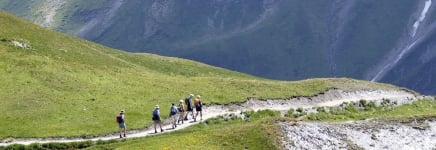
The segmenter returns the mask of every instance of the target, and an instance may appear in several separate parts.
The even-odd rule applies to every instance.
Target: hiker
[[[184,118],[185,108],[183,102],[185,101],[181,100],[179,102],[178,109],[177,107],[179,114],[178,122],[179,124],[181,120],[182,124],[184,123]]]
[[[185,99],[186,108],[187,106],[186,114],[184,120],[188,120],[189,111],[190,113],[191,111],[191,116],[194,117],[193,106],[192,99],[194,96],[195,95],[191,94]]]
[[[178,111],[174,103],[172,103],[172,107],[171,105],[169,116],[172,124],[172,128],[174,129],[177,127],[177,123],[176,125],[178,118],[177,120],[178,116],[178,114],[177,116]]]
[[[123,138],[123,136],[122,136],[123,134],[125,138],[126,136],[126,126],[124,118],[124,110],[121,110],[119,114],[116,118],[117,123],[118,122],[120,130],[119,133],[120,131],[120,138]]]
[[[195,122],[199,113],[200,113],[200,120],[202,120],[202,107],[203,105],[201,101],[201,96],[199,95],[196,96],[198,97],[194,100],[194,104],[196,109],[196,114],[194,118],[194,122]]]
[[[152,114],[153,114],[152,120],[154,121],[154,125],[155,133],[157,133],[156,127],[159,123],[159,125],[162,133],[164,130],[162,128],[162,124],[160,116],[159,107],[159,105],[155,105],[155,107]]]

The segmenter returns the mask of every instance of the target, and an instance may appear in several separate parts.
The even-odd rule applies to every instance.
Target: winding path
[[[400,90],[389,90],[359,91],[347,92],[340,90],[329,90],[327,92],[310,97],[298,97],[287,99],[283,99],[279,100],[275,99],[266,100],[250,99],[246,102],[241,104],[215,105],[203,108],[203,120],[230,113],[239,113],[243,111],[254,110],[263,110],[267,109],[285,112],[291,108],[296,108],[300,107],[305,108],[309,108],[323,106],[336,106],[344,102],[358,101],[362,99],[369,100],[375,100],[390,99],[391,101],[395,101],[400,104],[410,102],[418,98],[412,93]],[[46,143],[57,142],[61,143],[70,142],[78,142],[92,140],[90,141],[106,140],[119,139],[119,134],[112,134],[110,135],[106,135],[89,138],[38,138],[16,139],[5,139],[0,142],[0,146],[7,146],[13,144],[19,144],[28,145],[34,143]],[[128,133],[127,138],[134,138],[155,135],[180,130],[198,123],[190,120],[180,125],[175,129],[172,129],[170,124],[163,126],[165,131],[155,134],[153,129],[149,127],[149,128],[145,130],[131,131]]]

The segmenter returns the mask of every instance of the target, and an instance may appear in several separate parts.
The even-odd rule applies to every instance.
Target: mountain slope
[[[383,1],[371,0],[363,1],[319,0],[313,1],[253,0],[231,1],[233,0],[213,1],[192,0],[188,1],[164,0],[96,0],[91,2],[83,0],[71,1],[50,0],[32,1],[24,1],[2,0],[0,4],[0,8],[44,26],[74,35],[112,47],[134,52],[149,52],[164,55],[182,57],[254,75],[273,79],[294,80],[316,77],[348,77],[392,83],[408,87],[425,94],[434,94],[436,89],[430,84],[421,84],[421,74],[432,74],[436,73],[430,66],[434,66],[435,55],[426,55],[432,47],[425,43],[431,44],[435,28],[434,21],[436,17],[432,0],[419,1],[399,0]],[[432,82],[436,81],[433,76],[429,75],[423,80]],[[399,70],[404,70],[408,74],[399,74]],[[412,54],[426,56],[413,58]]]
[[[0,114],[0,138],[13,137],[32,137],[83,136],[114,132],[116,129],[114,125],[114,117],[120,109],[125,109],[127,113],[128,127],[132,129],[142,128],[150,123],[151,111],[155,104],[159,104],[164,108],[184,97],[189,93],[200,94],[206,104],[219,103],[242,102],[248,97],[268,98],[289,97],[300,95],[314,95],[332,88],[347,90],[372,89],[400,89],[394,86],[347,79],[314,79],[295,82],[288,82],[267,80],[187,60],[147,54],[133,54],[112,49],[70,36],[61,34],[29,23],[12,16],[4,12],[0,12],[0,33]],[[168,112],[162,110],[164,117]]]

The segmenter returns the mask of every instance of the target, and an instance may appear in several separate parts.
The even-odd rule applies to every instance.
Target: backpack
[[[187,106],[191,106],[191,103],[189,98],[187,98],[185,99],[185,103]]]
[[[178,109],[179,112],[182,112],[183,110],[183,104],[179,104],[177,109]]]
[[[171,107],[170,113],[171,115],[175,115],[177,112],[178,111],[174,108],[176,107]]]
[[[123,122],[122,116],[121,115],[117,115],[119,116],[116,116],[116,121],[119,123]]]
[[[201,100],[199,99],[195,99],[194,101],[194,105],[197,107],[201,107],[202,103],[201,105]]]
[[[153,112],[153,116],[158,116],[159,115],[158,110],[159,109],[155,109]]]

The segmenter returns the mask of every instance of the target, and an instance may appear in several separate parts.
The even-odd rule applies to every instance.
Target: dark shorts
[[[160,121],[160,117],[158,116],[153,116],[152,119],[154,121]]]
[[[202,107],[200,106],[201,107],[196,106],[196,111],[202,111]]]
[[[192,107],[188,107],[187,110],[188,111],[193,111],[193,108]]]
[[[119,128],[126,128],[126,126],[124,122],[120,122],[119,124]]]

